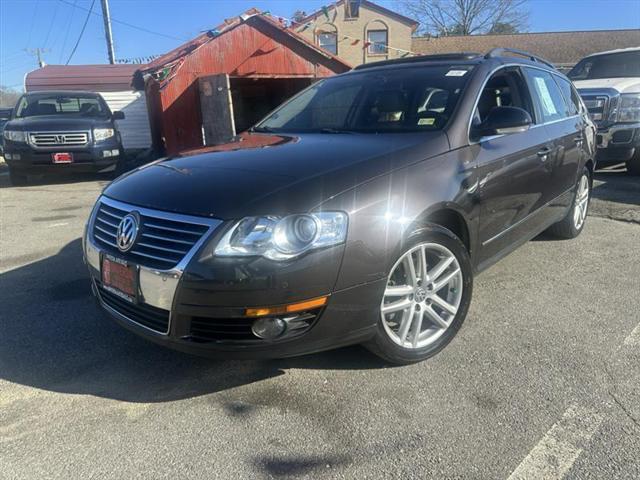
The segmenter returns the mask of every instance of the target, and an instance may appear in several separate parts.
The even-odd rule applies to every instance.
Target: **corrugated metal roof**
[[[223,37],[227,33],[246,22],[263,22],[272,27],[276,27],[286,35],[303,46],[312,50],[326,58],[336,63],[343,68],[350,69],[351,65],[316,45],[292,30],[288,29],[280,23],[275,21],[265,13],[255,8],[246,11],[241,15],[227,20],[214,29],[202,34],[171,51],[157,58],[145,66],[139,66],[139,71],[143,73],[151,72],[159,70],[191,54],[200,47],[207,43],[217,41]]]
[[[139,69],[146,65],[116,64],[118,65],[49,65],[28,73],[25,79],[25,87],[27,91],[50,90],[70,90],[107,91],[123,91],[132,90],[133,75]]]

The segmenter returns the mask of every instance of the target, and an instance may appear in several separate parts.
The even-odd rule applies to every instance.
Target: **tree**
[[[488,33],[491,34],[501,34],[505,35],[508,34],[514,34],[519,33],[518,28],[512,24],[508,23],[498,22],[492,26]]]
[[[4,86],[0,86],[0,107],[7,108],[13,108],[21,95],[21,93],[16,90],[9,87]]]
[[[528,12],[525,7],[527,0],[400,0],[401,7],[407,15],[414,18],[421,23],[421,29],[426,33],[443,36],[448,35],[470,35],[490,32],[495,29],[500,29],[505,34],[508,28],[512,31],[518,31],[527,25]]]
[[[305,11],[299,10],[297,10],[293,13],[292,20],[295,23],[301,23],[303,19],[307,17],[307,15]]]

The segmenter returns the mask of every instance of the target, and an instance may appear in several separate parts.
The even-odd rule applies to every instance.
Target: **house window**
[[[387,30],[370,30],[367,32],[368,52],[371,55],[387,55],[388,35]]]
[[[354,19],[359,18],[359,14],[360,0],[347,0],[345,3],[345,18],[350,19]]]
[[[334,55],[337,55],[337,31],[334,26],[324,25],[317,34],[317,42],[320,47],[326,50]]]

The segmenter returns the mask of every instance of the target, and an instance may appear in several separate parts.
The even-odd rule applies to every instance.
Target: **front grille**
[[[171,214],[156,213],[130,206],[125,207],[121,205],[117,206],[101,202],[96,212],[93,223],[93,237],[97,245],[107,251],[125,259],[144,266],[165,270],[175,267],[197,243],[210,228],[209,224],[203,219],[202,223],[170,219]],[[133,211],[138,211],[140,220],[138,237],[132,249],[124,253],[117,250],[116,237],[118,226],[123,217]]]
[[[154,307],[143,303],[133,304],[102,288],[100,282],[96,281],[101,299],[107,306],[134,322],[153,330],[164,334],[168,333],[170,311]]]
[[[586,96],[583,97],[585,105],[586,106],[593,121],[598,125],[602,123],[606,117],[606,113],[608,109],[608,96]]]
[[[37,147],[71,146],[83,146],[88,144],[89,140],[89,136],[88,132],[44,132],[42,133],[29,133],[29,139],[31,144]]]

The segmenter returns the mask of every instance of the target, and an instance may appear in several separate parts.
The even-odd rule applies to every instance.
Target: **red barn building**
[[[152,123],[152,133],[156,147],[162,148],[169,154],[222,142],[249,127],[282,102],[317,79],[348,71],[351,67],[343,61],[311,43],[270,16],[252,8],[241,16],[226,21],[216,29],[205,33],[153,61],[137,72],[135,82],[145,87]]]

